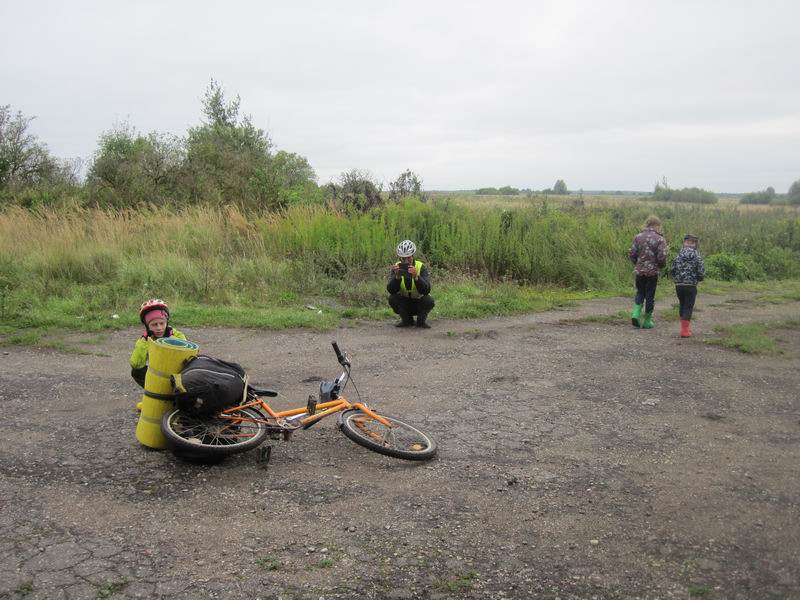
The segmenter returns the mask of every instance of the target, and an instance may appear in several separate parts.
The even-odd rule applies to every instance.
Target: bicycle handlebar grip
[[[345,357],[339,347],[336,341],[332,341],[332,346],[336,354],[338,362],[341,364],[343,364],[345,360]]]

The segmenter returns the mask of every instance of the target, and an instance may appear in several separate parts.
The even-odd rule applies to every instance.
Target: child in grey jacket
[[[681,326],[680,337],[688,337],[692,336],[691,325],[691,319],[697,293],[697,284],[704,279],[704,261],[697,251],[698,237],[688,233],[684,238],[683,246],[679,253],[673,260],[671,266],[671,273],[675,283],[676,291],[680,305],[680,322]]]

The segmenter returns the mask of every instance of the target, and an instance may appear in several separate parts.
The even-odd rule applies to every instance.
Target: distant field
[[[451,192],[439,191],[429,194],[433,199],[445,199],[474,206],[479,206],[508,208],[521,208],[540,204],[544,201],[553,205],[568,206],[597,206],[642,205],[652,207],[655,213],[660,208],[676,204],[653,201],[644,195],[622,194],[624,195],[606,194],[572,193],[566,196],[537,194],[529,197],[523,194],[517,195],[479,195],[469,192]],[[736,208],[743,211],[765,212],[786,209],[800,215],[800,206],[740,204],[741,195],[726,194],[718,196],[719,202],[712,206],[731,208]]]

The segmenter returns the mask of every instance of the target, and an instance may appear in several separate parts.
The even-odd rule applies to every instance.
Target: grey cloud
[[[242,99],[242,109],[271,134],[278,147],[306,155],[324,182],[345,168],[360,167],[389,179],[408,167],[415,168],[432,188],[465,188],[489,185],[548,186],[561,177],[572,187],[648,188],[663,174],[676,184],[705,186],[720,191],[747,191],[772,185],[781,191],[800,175],[800,133],[800,72],[796,67],[796,25],[800,7],[792,2],[731,3],[727,2],[438,2],[372,3],[364,1],[288,3],[212,2],[30,2],[0,5],[4,34],[0,39],[2,93],[0,101],[37,118],[34,131],[60,156],[90,156],[100,133],[123,118],[142,131],[181,133],[199,121],[202,92],[212,76]]]

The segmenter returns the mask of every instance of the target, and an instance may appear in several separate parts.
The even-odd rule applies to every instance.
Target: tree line
[[[143,134],[127,123],[117,124],[100,136],[97,149],[88,163],[85,178],[81,176],[85,166],[80,159],[68,160],[53,157],[45,144],[30,132],[31,118],[0,104],[0,205],[11,204],[29,207],[56,205],[69,202],[101,207],[132,208],[143,206],[170,206],[234,204],[245,210],[275,211],[297,204],[332,203],[342,208],[364,211],[409,196],[425,199],[421,178],[408,169],[390,183],[387,191],[368,170],[350,169],[326,185],[318,185],[316,174],[304,155],[276,149],[267,133],[253,124],[249,115],[240,115],[240,97],[228,101],[220,84],[212,79],[203,98],[201,123],[180,136],[156,132]],[[664,179],[647,198],[659,201],[712,204],[718,201],[716,194],[699,188],[671,189]],[[800,183],[799,179],[792,183],[785,195],[777,194],[773,187],[743,195],[739,202],[746,204],[800,204]],[[566,195],[570,193],[563,179],[558,179],[553,187],[537,192],[510,186],[479,188],[476,195]]]
[[[781,204],[800,205],[800,179],[791,184],[785,195],[777,194],[775,190],[771,185],[764,190],[745,194],[740,198],[740,204]]]
[[[144,134],[126,122],[117,124],[100,135],[97,149],[87,165],[85,179],[81,174],[84,166],[80,160],[62,160],[51,156],[47,146],[29,131],[32,118],[11,110],[10,106],[0,106],[0,204],[13,204],[28,207],[56,205],[67,202],[99,207],[132,208],[143,206],[173,206],[234,204],[245,210],[275,211],[292,205],[332,202],[341,207],[363,210],[408,196],[425,197],[420,177],[408,169],[398,176],[384,193],[383,186],[369,171],[356,169],[345,172],[328,184],[320,186],[315,172],[304,156],[276,148],[267,133],[253,124],[250,116],[241,114],[239,97],[228,101],[221,85],[212,78],[203,98],[201,123],[180,136],[156,132]]]
[[[491,187],[486,187],[475,190],[475,195],[518,195],[523,194],[531,198],[534,194],[555,195],[567,195],[570,193],[564,181],[565,180],[558,179],[552,188],[547,188],[537,192],[529,188],[518,189],[511,186],[504,186],[499,188]]]

